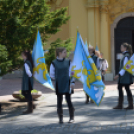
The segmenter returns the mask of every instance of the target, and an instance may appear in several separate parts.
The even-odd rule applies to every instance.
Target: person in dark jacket
[[[91,46],[89,46],[88,49],[89,53],[95,64],[97,68],[98,69],[100,65],[99,60],[99,59],[95,54],[95,49]],[[89,102],[89,97],[86,93],[86,99],[85,104],[88,104]],[[91,99],[91,103],[95,103],[92,101]]]
[[[22,95],[25,96],[26,99],[28,103],[28,107],[26,111],[23,112],[23,114],[28,114],[32,113],[34,108],[35,108],[35,105],[33,103],[31,92],[33,89],[33,66],[34,68],[32,57],[30,53],[31,52],[27,52],[26,51],[22,52],[22,57],[24,60],[23,74],[22,81]]]
[[[119,75],[116,75],[114,79],[115,79],[115,80],[119,78],[118,82],[118,86],[119,96],[118,105],[112,109],[121,109],[123,108],[123,104],[124,98],[122,88],[125,87],[127,94],[128,103],[129,103],[128,107],[124,108],[127,109],[133,109],[133,99],[132,94],[130,89],[130,85],[133,84],[133,79],[132,75],[128,73],[128,72],[123,69],[123,68],[130,58],[133,52],[132,53],[132,49],[131,45],[127,44],[128,43],[123,43],[121,46],[121,51],[123,55],[122,60],[121,58],[120,65],[119,70],[120,70],[118,74]]]
[[[71,79],[70,81],[71,69],[70,60],[69,60],[65,58],[66,56],[66,49],[64,48],[57,48],[56,51],[56,57],[58,57],[54,60],[53,60],[51,65],[50,66],[50,76],[52,80],[55,80],[55,87],[57,98],[57,113],[59,117],[59,123],[63,123],[63,111],[62,107],[63,95],[65,95],[69,110],[70,117],[69,122],[69,123],[73,123],[74,121],[74,110],[75,110],[71,100],[71,95],[73,92],[74,87],[75,83],[74,79]]]

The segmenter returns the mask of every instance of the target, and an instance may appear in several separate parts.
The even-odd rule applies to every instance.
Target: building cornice
[[[94,7],[107,6],[109,4],[109,0],[87,0],[86,3],[86,7]]]

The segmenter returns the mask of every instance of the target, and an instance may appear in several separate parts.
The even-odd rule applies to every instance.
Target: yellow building
[[[48,0],[51,4],[52,10],[54,10],[61,7],[68,7],[68,13],[71,17],[71,18],[66,25],[62,26],[62,31],[51,37],[51,41],[55,40],[58,36],[59,37],[64,40],[70,37],[73,38],[74,50],[76,38],[76,34],[77,26],[84,41],[87,40],[88,43],[95,47],[98,46],[100,51],[104,54],[104,58],[108,59],[109,67],[106,77],[107,80],[113,80],[113,76],[117,73],[118,73],[119,64],[120,52],[120,46],[123,42],[127,42],[131,44],[134,50],[134,0]]]

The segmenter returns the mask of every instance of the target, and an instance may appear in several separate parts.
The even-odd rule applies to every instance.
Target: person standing
[[[99,60],[99,68],[98,69],[101,73],[103,83],[104,81],[104,77],[108,68],[108,64],[107,60],[103,58],[103,54],[101,53],[99,52],[101,51],[96,51],[95,54],[97,56]]]
[[[28,103],[28,107],[26,111],[23,112],[23,114],[29,114],[33,112],[33,109],[35,109],[35,104],[34,106],[32,97],[31,92],[33,89],[33,68],[34,66],[31,54],[29,53],[31,52],[24,51],[23,53],[22,51],[22,55],[21,53],[23,59],[24,59],[23,75],[22,80],[22,95],[25,96],[25,100],[26,99]]]
[[[50,66],[50,76],[52,80],[55,80],[55,86],[57,98],[57,112],[59,119],[59,123],[63,123],[63,110],[62,106],[63,96],[64,94],[68,105],[70,118],[69,121],[69,123],[73,123],[74,121],[74,112],[75,110],[71,100],[71,95],[73,92],[74,87],[75,83],[74,79],[72,79],[70,80],[71,69],[70,60],[69,60],[65,58],[66,56],[66,49],[61,47],[56,49],[56,59],[52,61],[51,65]]]
[[[104,77],[108,68],[109,65],[108,64],[107,60],[103,58],[103,53],[100,53],[101,60],[102,64],[101,68],[102,72],[102,80],[104,81],[105,80]]]
[[[120,65],[119,70],[120,70],[118,74],[119,75],[116,75],[114,79],[117,80],[115,79],[119,79],[118,82],[118,88],[119,96],[118,105],[112,109],[122,109],[123,107],[124,96],[123,93],[122,88],[125,87],[127,94],[128,103],[129,103],[128,107],[124,108],[127,109],[133,109],[133,99],[132,94],[130,89],[130,85],[133,84],[133,79],[132,75],[128,73],[128,72],[123,69],[123,68],[130,58],[133,52],[132,53],[132,49],[131,45],[127,44],[128,43],[123,43],[121,46],[121,51],[123,55],[122,60],[121,58]]]
[[[89,46],[88,50],[90,55],[94,62],[97,68],[97,70],[100,66],[99,59],[95,54],[95,49],[91,46]],[[89,97],[86,93],[86,99],[85,104],[88,104],[89,102]],[[91,103],[95,103],[92,101],[91,99]]]

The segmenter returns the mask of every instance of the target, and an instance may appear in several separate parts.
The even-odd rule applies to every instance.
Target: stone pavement
[[[12,91],[17,91],[21,89],[21,82],[22,82],[21,78],[15,78],[11,79],[4,79],[0,80],[0,96],[10,95],[14,92]],[[44,94],[49,93],[54,93],[53,91],[43,86],[39,83],[35,81],[34,82],[34,89],[42,91]],[[106,82],[107,88],[107,90],[111,90],[116,89],[116,82]],[[82,85],[80,82],[76,81],[76,87],[75,85],[76,90],[81,90],[83,86]]]
[[[100,106],[98,107],[94,105],[96,104],[84,104],[85,99],[85,95],[83,91],[76,92],[72,95],[72,99],[75,109],[76,109],[75,114],[75,123],[73,124],[69,124],[67,123],[69,119],[67,106],[65,100],[63,101],[64,115],[64,122],[66,122],[62,125],[58,124],[58,120],[56,112],[56,95],[53,93],[43,94],[43,96],[39,98],[38,104],[36,109],[33,114],[27,115],[21,115],[22,111],[26,108],[26,105],[21,106],[16,108],[5,110],[4,110],[0,116],[0,134],[55,134],[108,134],[134,134],[134,110],[131,110],[127,111],[123,109],[124,110],[114,110],[111,108],[117,104],[117,90],[113,89],[114,90],[105,90],[105,96]],[[125,98],[124,107],[127,106],[127,101],[126,94],[124,91],[125,95]],[[134,93],[134,87],[132,86],[133,95]]]

